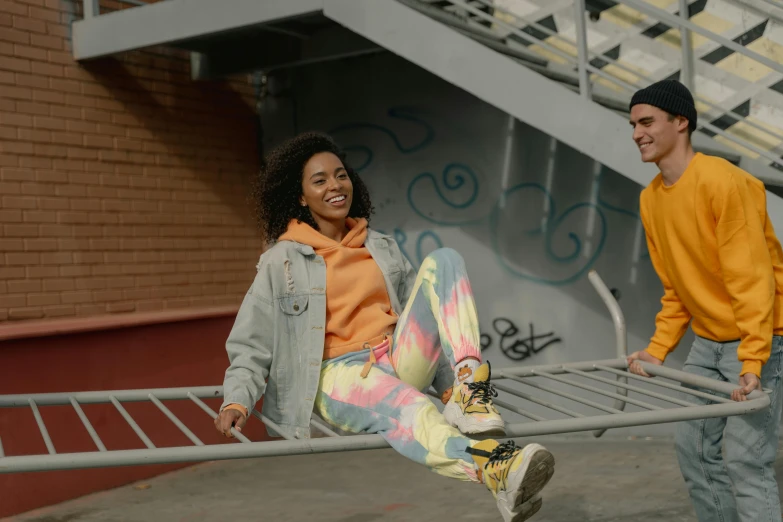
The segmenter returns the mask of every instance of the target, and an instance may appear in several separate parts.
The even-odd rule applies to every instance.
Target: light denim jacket
[[[310,438],[310,421],[318,388],[323,356],[326,315],[326,268],[323,258],[317,255],[311,246],[292,241],[280,241],[262,255],[257,266],[257,275],[244,299],[226,343],[230,364],[224,378],[224,402],[221,410],[230,403],[237,403],[251,410],[263,395],[262,413],[281,427],[279,435],[301,438]],[[383,273],[392,308],[397,315],[401,314],[414,286],[416,271],[402,254],[396,241],[390,236],[368,229],[365,245]],[[453,375],[446,359],[442,358],[435,387],[441,391],[451,384]]]

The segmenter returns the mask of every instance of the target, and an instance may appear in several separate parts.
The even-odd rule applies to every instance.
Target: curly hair
[[[369,221],[371,215],[374,211],[367,187],[358,175],[346,162],[345,154],[329,136],[315,132],[306,132],[296,136],[281,144],[270,153],[262,166],[260,175],[252,188],[252,195],[255,199],[259,224],[268,242],[276,242],[286,230],[291,219],[306,223],[318,231],[318,227],[308,208],[301,206],[300,201],[302,194],[302,176],[305,165],[314,155],[324,152],[335,154],[343,163],[353,186],[353,200],[347,216],[354,218],[365,218]]]

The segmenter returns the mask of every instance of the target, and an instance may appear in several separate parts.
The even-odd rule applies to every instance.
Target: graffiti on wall
[[[413,267],[418,269],[428,254],[433,251],[444,246],[443,242],[436,232],[429,230],[425,230],[419,233],[415,240],[414,252],[415,257],[409,253],[408,234],[400,228],[395,228],[391,234],[399,246],[401,252],[411,264]],[[378,232],[385,234],[389,233],[379,228]]]
[[[596,191],[597,203],[600,207],[604,209],[632,219],[634,221],[640,224],[642,223],[640,213],[636,210],[629,210],[608,202],[604,198],[601,191],[607,170],[607,167],[602,166],[600,170]],[[648,253],[646,242],[643,242],[641,247],[643,251],[639,253],[639,260],[649,260],[649,251]],[[638,197],[635,204],[638,206]]]
[[[413,213],[430,224],[439,227],[483,226],[497,265],[510,276],[538,284],[556,286],[571,284],[583,277],[601,255],[607,241],[608,229],[605,211],[615,212],[639,220],[638,213],[606,202],[601,193],[602,170],[594,189],[596,193],[590,201],[572,202],[562,210],[549,189],[541,184],[529,181],[518,183],[494,195],[481,193],[481,181],[474,167],[463,161],[447,162],[439,172],[424,171],[416,174],[407,182],[406,197],[408,206]],[[396,154],[409,155],[427,150],[436,142],[436,132],[426,112],[406,107],[395,107],[388,110],[387,116],[397,123],[405,123],[405,140],[395,130],[374,122],[345,123],[328,130],[342,144],[357,172],[366,171],[377,159],[378,136],[387,144],[391,144]],[[412,265],[418,266],[429,251],[444,245],[437,233],[427,228],[409,241],[403,225],[394,227],[394,235]],[[531,269],[530,258],[543,255],[543,260]],[[506,238],[518,234],[521,240],[510,245]],[[524,268],[513,261],[522,255],[525,259]],[[533,212],[519,214],[518,209],[540,209]],[[586,222],[594,223],[588,232]],[[521,253],[517,243],[525,245]]]
[[[500,192],[488,212],[478,216],[473,211],[465,218],[460,211],[470,208],[478,197],[479,183],[474,171],[467,165],[452,163],[445,167],[439,178],[428,172],[417,175],[408,186],[407,197],[410,208],[422,218],[441,227],[454,227],[487,223],[493,252],[500,267],[513,276],[540,284],[559,285],[572,283],[588,271],[603,250],[607,234],[606,218],[598,206],[588,202],[577,203],[558,213],[558,207],[550,191],[538,183],[520,183]],[[507,230],[504,208],[509,208],[515,200],[530,202],[535,201],[535,207],[547,209],[543,220],[540,215],[527,216],[525,221],[514,221],[513,228],[530,242],[538,243],[538,250],[543,251],[549,261],[556,265],[566,266],[566,270],[557,270],[556,275],[544,276],[530,274],[514,265],[503,252],[502,233]],[[589,256],[583,256],[583,244],[584,226],[567,230],[568,225],[582,225],[589,210],[597,215],[597,229],[594,233],[598,243]],[[424,185],[429,185],[438,198],[449,210],[447,217],[432,217],[432,203],[426,206],[417,202],[416,194],[424,192]],[[567,246],[555,240],[561,237],[566,239]],[[452,197],[460,191],[459,198]]]
[[[500,317],[493,320],[492,325],[493,334],[483,333],[481,337],[482,352],[495,346],[495,337],[497,337],[497,345],[502,353],[509,359],[518,362],[529,358],[554,344],[562,343],[562,339],[553,332],[541,333],[536,334],[533,322],[529,323],[527,332],[523,332],[513,321],[507,318]]]
[[[405,144],[400,138],[396,132],[385,126],[369,122],[356,122],[341,124],[331,129],[327,132],[336,138],[340,135],[353,131],[358,131],[364,137],[369,133],[382,135],[389,139],[400,154],[411,154],[419,151],[431,145],[434,140],[435,134],[433,127],[427,122],[417,115],[420,111],[404,107],[392,107],[387,112],[388,117],[394,120],[407,122],[413,124],[412,134],[415,138],[413,143]],[[361,172],[370,166],[376,158],[372,148],[365,144],[345,143],[341,145],[346,153],[350,155],[354,170]]]

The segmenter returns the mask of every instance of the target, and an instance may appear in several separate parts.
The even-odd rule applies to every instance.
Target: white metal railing
[[[380,435],[364,434],[341,436],[314,415],[310,428],[322,434],[324,438],[268,441],[254,442],[232,427],[239,444],[204,444],[162,401],[188,400],[207,415],[206,422],[218,415],[201,399],[222,397],[222,386],[203,387],[8,395],[0,395],[0,408],[30,408],[48,453],[32,455],[4,455],[1,440],[7,433],[0,432],[0,474],[9,473],[244,458],[385,448],[389,446]],[[643,368],[656,379],[643,378],[626,371],[626,335],[623,315],[616,301],[596,272],[592,271],[588,277],[610,311],[616,335],[616,359],[567,364],[506,368],[493,372],[493,380],[501,396],[494,403],[503,410],[515,413],[530,421],[507,425],[505,439],[593,430],[594,436],[600,436],[606,429],[746,414],[768,408],[770,401],[767,390],[751,392],[747,401],[735,402],[728,398],[736,386],[669,368],[642,363]],[[38,406],[72,407],[97,448],[93,451],[58,453]],[[112,404],[144,445],[144,449],[108,450],[82,408],[83,404]],[[122,405],[126,402],[150,402],[185,435],[192,445],[159,448]],[[280,427],[254,408],[251,415],[276,433],[281,433]],[[532,411],[529,406],[521,407],[520,402],[558,413],[561,419]],[[629,383],[628,378],[646,383],[645,388]],[[627,404],[633,405],[642,411],[624,411]],[[615,400],[611,406],[600,401],[602,397]],[[686,396],[699,399],[702,403],[684,400]],[[578,404],[582,411],[575,411],[571,403]],[[545,392],[545,396],[536,395],[532,391]],[[506,396],[512,397],[516,404],[507,401]]]
[[[654,83],[655,80],[627,66],[612,58],[602,54],[588,52],[585,37],[584,45],[587,58],[585,62],[585,69],[632,92],[638,89]],[[724,108],[711,102],[698,94],[693,87],[694,81],[694,70],[693,66],[694,58],[690,42],[690,31],[686,29],[681,33],[683,62],[681,77],[685,77],[683,83],[688,86],[694,95],[694,99],[716,111],[723,116],[727,116],[738,122],[742,120],[746,124],[766,133],[771,134],[770,130],[752,121],[745,121],[745,118],[730,111],[726,112]],[[641,85],[628,83],[588,63],[591,58],[597,58],[642,79],[645,83]],[[567,43],[572,43],[566,38],[546,27],[531,21],[525,22],[551,37],[556,38]],[[548,45],[544,44],[548,50],[554,49],[560,57],[567,59],[577,65],[583,61]],[[591,83],[587,81],[582,81],[580,76],[580,89],[588,98],[591,94]],[[733,138],[717,127],[708,123],[703,125],[706,129],[728,138]],[[575,4],[582,4],[580,8],[575,6],[575,13],[584,13],[584,0],[575,0]],[[514,16],[501,8],[496,8],[497,11]],[[489,4],[489,0],[474,0],[476,1]],[[770,160],[774,161],[779,158],[771,155]],[[768,151],[760,150],[754,150],[760,153],[768,153]],[[687,0],[680,0],[680,4],[687,4]],[[577,35],[582,34],[582,30],[577,30]],[[687,6],[683,13],[687,15]],[[578,36],[579,41],[583,41],[582,37]],[[779,136],[783,141],[783,135]]]
[[[631,93],[656,81],[637,69],[633,69],[606,55],[589,51],[587,41],[585,0],[573,0],[576,39],[572,40],[534,21],[498,6],[491,0],[446,0],[458,10],[470,14],[469,19],[490,22],[492,27],[501,29],[549,53],[556,55],[576,70],[580,93],[587,99],[594,99],[592,74]],[[695,58],[692,46],[691,32],[697,33],[761,64],[783,75],[783,64],[770,59],[733,41],[697,25],[690,21],[688,15],[687,0],[679,0],[679,15],[675,15],[641,0],[616,0],[620,4],[630,7],[655,20],[680,29],[682,62],[681,69],[681,80],[694,93],[694,99],[717,113],[711,119],[726,117],[762,132],[767,135],[783,140],[783,135],[722,107],[700,96],[694,87]],[[737,145],[754,152],[768,161],[783,168],[783,159],[775,153],[761,147],[745,138],[725,131],[707,121],[700,121],[698,128],[720,136]],[[523,25],[531,27],[550,37],[576,47],[577,54],[574,56],[523,30],[520,26],[510,23],[505,19],[479,9],[476,4],[492,8],[495,12],[517,20]],[[638,78],[641,82],[631,83],[589,63],[596,58]],[[537,49],[528,49],[532,54]],[[418,0],[428,4],[427,0]]]
[[[365,434],[340,436],[315,416],[310,425],[326,437],[320,438],[253,442],[241,433],[231,429],[239,444],[205,444],[163,404],[163,400],[189,400],[213,419],[218,414],[200,399],[222,397],[222,387],[202,387],[0,396],[0,408],[27,407],[31,409],[48,453],[31,455],[4,455],[0,444],[0,474],[39,471],[170,463],[375,449],[389,447],[381,436]],[[509,368],[493,372],[497,389],[502,393],[558,413],[564,418],[552,418],[508,402],[504,397],[494,402],[502,410],[513,412],[531,421],[506,425],[506,439],[595,430],[601,433],[607,429],[747,414],[767,408],[770,403],[768,391],[754,391],[747,401],[735,402],[727,398],[736,386],[664,367],[642,363],[643,369],[657,378],[651,379],[627,373],[624,358],[571,364]],[[57,453],[38,406],[72,406],[97,448],[93,451]],[[82,404],[113,404],[144,445],[144,449],[108,450],[81,408]],[[151,401],[192,442],[189,446],[157,447],[122,405],[123,402]],[[590,412],[581,413],[555,402],[563,399],[599,411],[597,415]],[[658,387],[654,390],[602,377],[600,373],[624,380],[629,377]],[[269,428],[279,433],[280,427],[255,409],[251,414]],[[616,407],[618,402],[636,405],[641,411],[626,412]],[[710,404],[699,405],[682,399],[686,395],[707,400]],[[633,392],[633,396],[622,395],[595,383],[621,388],[624,392]],[[601,403],[592,396],[616,399],[614,407]],[[544,392],[559,399],[543,398],[530,392],[528,388]],[[518,383],[528,387],[522,390],[504,384]],[[650,403],[650,398],[662,405]]]

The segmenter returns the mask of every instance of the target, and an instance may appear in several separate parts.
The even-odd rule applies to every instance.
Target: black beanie
[[[674,80],[662,80],[636,92],[633,96],[630,105],[631,109],[634,105],[641,104],[647,104],[656,107],[676,116],[682,116],[688,119],[689,123],[689,127],[692,131],[696,129],[697,121],[697,112],[695,106],[693,97],[688,88],[678,81]]]

